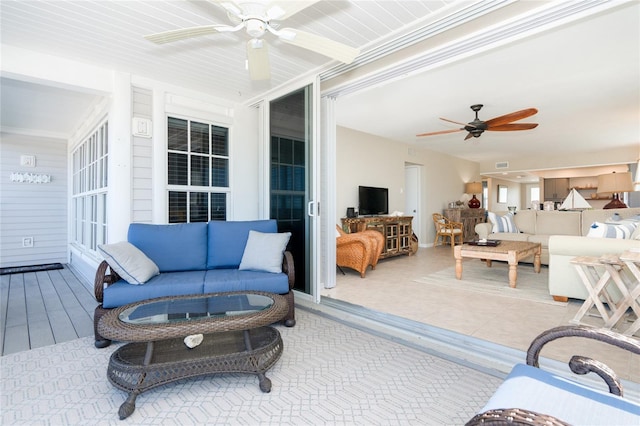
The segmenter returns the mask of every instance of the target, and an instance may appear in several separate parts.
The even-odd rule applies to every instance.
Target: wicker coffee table
[[[264,374],[280,357],[284,346],[279,331],[269,325],[282,319],[288,312],[287,300],[281,295],[258,292],[233,292],[158,298],[126,305],[112,310],[101,318],[98,325],[99,333],[112,340],[130,342],[116,350],[111,356],[108,367],[107,376],[112,385],[130,394],[119,409],[120,420],[134,413],[136,397],[141,393],[156,387],[185,378],[223,372],[252,373],[258,376],[260,389],[264,392],[271,392],[271,382]],[[203,334],[202,343],[190,349],[185,342],[185,337]]]
[[[492,260],[507,261],[509,266],[509,286],[515,289],[517,278],[517,266],[519,261],[532,255],[534,256],[534,271],[539,274],[541,265],[540,257],[541,251],[541,243],[536,243],[513,241],[501,241],[499,245],[495,246],[486,246],[465,244],[454,247],[455,269],[456,279],[462,279],[462,261],[463,257],[472,258],[485,259],[488,267],[491,267]]]

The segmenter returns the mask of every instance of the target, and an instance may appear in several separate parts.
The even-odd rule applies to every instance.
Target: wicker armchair
[[[336,239],[336,262],[339,267],[347,267],[355,270],[359,272],[363,279],[365,276],[366,270],[370,264],[373,270],[376,267],[384,246],[384,237],[380,232],[373,230],[368,230],[360,232],[347,234],[336,224],[338,235]]]
[[[434,248],[438,243],[439,238],[442,245],[448,237],[452,249],[456,243],[457,238],[462,245],[463,241],[463,223],[452,221],[441,214],[435,213],[432,215],[436,231],[434,242]]]

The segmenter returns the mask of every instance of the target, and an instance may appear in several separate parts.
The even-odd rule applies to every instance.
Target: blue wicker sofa
[[[283,324],[290,327],[295,325],[295,317],[293,289],[295,278],[292,254],[285,249],[290,233],[278,234],[276,220],[258,220],[254,221],[213,221],[206,223],[193,223],[162,225],[133,223],[129,226],[127,242],[100,246],[99,250],[105,258],[96,271],[94,286],[95,297],[99,303],[94,312],[95,345],[100,348],[108,346],[111,342],[98,333],[97,326],[99,319],[110,309],[134,302],[160,297],[232,291],[262,291],[281,294],[287,298],[289,310]]]

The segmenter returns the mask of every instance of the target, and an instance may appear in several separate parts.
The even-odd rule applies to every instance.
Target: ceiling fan
[[[247,59],[250,76],[252,80],[266,80],[270,78],[270,71],[269,60],[266,41],[262,38],[266,31],[276,36],[283,42],[307,49],[345,63],[351,63],[359,53],[359,49],[317,35],[291,28],[280,28],[272,21],[282,21],[319,1],[275,1],[269,2],[257,0],[237,0],[235,1],[216,1],[226,12],[233,25],[222,25],[216,24],[172,30],[144,36],[149,41],[160,44],[217,33],[240,31],[244,29],[251,38],[247,43]]]
[[[478,119],[478,112],[483,107],[482,103],[469,106],[475,113],[475,119],[467,124],[444,118],[439,119],[464,126],[462,128],[417,134],[416,137],[430,136],[465,131],[469,132],[465,138],[466,140],[472,137],[478,138],[484,131],[507,131],[528,130],[537,127],[538,123],[511,123],[531,116],[539,111],[535,108],[531,108],[525,109],[501,116],[485,121]]]

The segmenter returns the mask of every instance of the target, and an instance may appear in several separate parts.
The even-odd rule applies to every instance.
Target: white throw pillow
[[[488,219],[493,225],[492,229],[492,233],[519,233],[519,231],[515,224],[514,220],[514,216],[511,212],[507,213],[503,216],[499,216],[492,212],[488,212]]]
[[[159,274],[159,267],[140,250],[129,242],[120,242],[112,244],[98,246],[98,250],[102,253],[109,266],[122,278],[129,283],[136,285],[143,284],[153,277]]]
[[[291,232],[281,233],[264,233],[251,230],[249,234],[241,262],[239,268],[241,270],[252,270],[276,273],[282,272],[282,264],[283,254],[291,235]]]
[[[609,224],[598,222],[594,222],[591,226],[587,235],[587,237],[598,238],[607,238],[630,239],[638,227],[638,223],[633,221],[622,221],[617,224]]]

